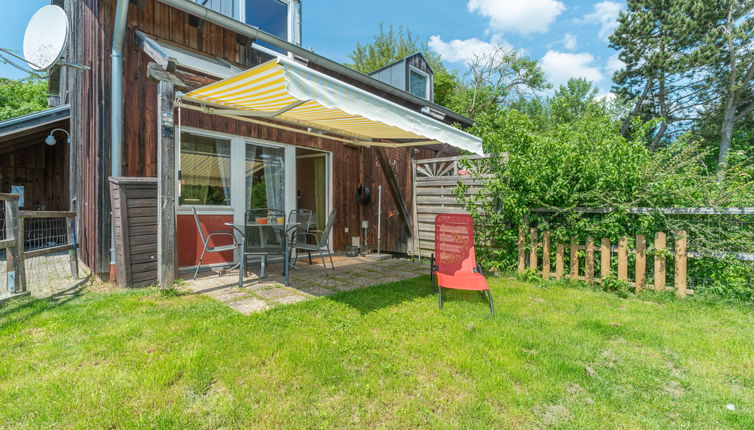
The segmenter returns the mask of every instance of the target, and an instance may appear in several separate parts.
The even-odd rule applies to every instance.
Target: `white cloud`
[[[564,4],[557,0],[468,0],[467,7],[469,11],[478,13],[490,19],[490,28],[497,31],[514,31],[525,35],[532,33],[545,33],[558,15],[565,10]]]
[[[446,42],[438,35],[434,35],[430,37],[428,44],[430,48],[441,56],[443,60],[451,62],[461,62],[465,63],[473,59],[478,56],[492,53],[500,47],[512,50],[512,46],[506,42],[498,35],[493,36],[490,42],[484,41],[476,38],[464,39],[465,40],[456,39]]]
[[[540,63],[549,81],[557,88],[559,85],[564,84],[571,78],[585,78],[590,81],[595,82],[601,81],[604,77],[600,69],[595,63],[595,59],[590,53],[566,53],[550,50],[541,58]]]
[[[570,33],[566,33],[561,41],[565,49],[571,50],[575,50],[577,47],[577,38],[574,34]]]
[[[598,34],[600,38],[606,41],[613,32],[617,26],[617,20],[619,13],[622,8],[622,4],[611,1],[603,1],[595,4],[593,12],[584,16],[579,22],[601,25]]]
[[[625,65],[619,58],[618,53],[616,53],[606,61],[605,70],[612,75],[615,72],[623,68]]]

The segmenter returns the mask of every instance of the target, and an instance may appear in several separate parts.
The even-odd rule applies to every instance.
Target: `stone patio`
[[[263,311],[275,307],[304,301],[314,297],[320,297],[380,284],[414,278],[428,273],[428,264],[425,259],[421,263],[407,259],[386,259],[380,260],[364,257],[333,256],[335,270],[329,269],[325,271],[320,260],[315,259],[312,266],[304,259],[298,261],[296,269],[290,270],[290,286],[285,288],[281,263],[268,264],[267,276],[261,280],[256,274],[259,268],[258,264],[250,264],[250,274],[245,280],[243,288],[238,287],[238,269],[226,273],[207,270],[200,272],[196,280],[191,280],[194,272],[182,274],[184,282],[183,288],[197,294],[202,294],[217,299],[243,314]]]

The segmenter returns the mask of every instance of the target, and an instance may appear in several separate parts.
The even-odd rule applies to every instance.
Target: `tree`
[[[18,116],[42,110],[48,108],[47,95],[47,85],[45,80],[34,78],[29,78],[18,80],[4,78],[0,78],[0,120],[4,120]]]
[[[556,123],[570,123],[590,112],[599,109],[599,104],[596,99],[599,90],[589,81],[583,78],[571,78],[565,85],[561,85],[555,92],[553,97],[550,102],[553,119]]]
[[[699,84],[701,76],[693,74],[697,66],[696,59],[689,56],[694,40],[698,38],[698,25],[689,14],[689,10],[699,6],[702,2],[698,0],[683,2],[671,0],[629,0],[625,11],[621,12],[616,30],[610,37],[610,46],[619,50],[619,58],[625,66],[614,74],[614,91],[633,106],[621,125],[621,135],[628,136],[633,121],[637,116],[645,122],[655,118],[660,118],[659,125],[651,137],[650,149],[656,149],[666,137],[668,130],[677,134],[693,125],[700,102],[699,96],[703,91]]]
[[[724,171],[729,162],[728,158],[736,124],[744,119],[754,111],[754,94],[752,86],[754,82],[754,9],[754,2],[747,0],[719,0],[706,3],[701,7],[692,10],[694,19],[700,23],[700,41],[694,48],[693,54],[704,67],[707,87],[713,90],[705,99],[708,109],[714,109],[715,102],[719,103],[721,116],[718,158],[717,163],[719,172]]]

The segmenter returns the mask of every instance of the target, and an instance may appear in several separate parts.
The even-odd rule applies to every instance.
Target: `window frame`
[[[408,69],[407,84],[407,92],[411,94],[429,101],[431,97],[431,92],[430,83],[431,81],[429,73],[426,72],[410,64]],[[426,78],[425,85],[425,96],[423,97],[418,96],[411,91],[411,73],[414,72],[425,77]]]
[[[291,8],[292,4],[291,0],[274,0],[285,4],[287,8],[287,28],[286,41],[293,44],[292,39],[293,35],[292,30],[294,23],[294,15]],[[238,9],[237,13],[239,21],[246,24],[246,0],[238,0]],[[254,47],[268,53],[280,56],[283,54],[258,45],[254,43]]]
[[[232,191],[231,187],[231,194],[228,198],[230,203],[227,205],[201,205],[185,204],[181,203],[181,194],[182,190],[181,179],[177,179],[182,176],[181,162],[182,144],[182,133],[192,134],[198,136],[220,140],[224,140],[228,142],[231,152],[230,176],[229,180],[232,181],[234,168],[232,162],[233,140],[233,136],[228,134],[214,132],[206,130],[190,127],[182,127],[178,136],[178,143],[176,146],[176,176],[177,180],[176,187],[176,195],[175,200],[177,208],[183,208],[187,209],[196,208],[198,212],[229,212],[233,210]]]

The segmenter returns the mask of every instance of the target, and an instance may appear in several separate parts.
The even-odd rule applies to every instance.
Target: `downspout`
[[[123,141],[122,137],[123,123],[123,102],[122,98],[123,64],[122,51],[126,28],[129,0],[117,0],[111,52],[111,177],[122,176],[122,153]],[[111,222],[110,273],[110,279],[113,280],[115,276],[115,257],[114,228]]]

